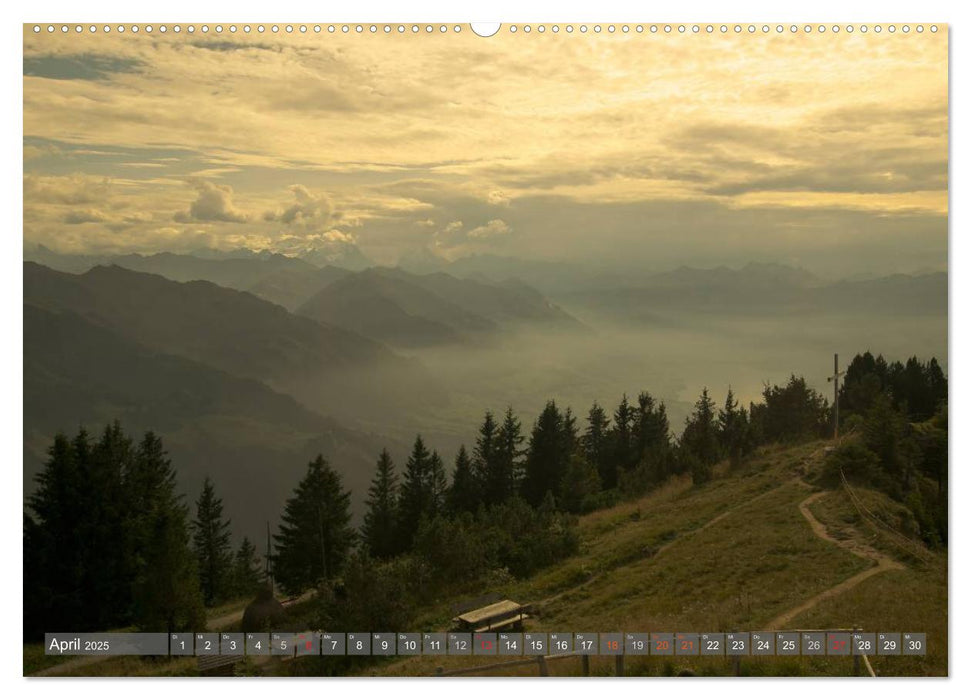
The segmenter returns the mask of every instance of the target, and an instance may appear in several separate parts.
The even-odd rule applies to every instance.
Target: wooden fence
[[[550,655],[545,656],[540,655],[508,661],[445,671],[442,667],[436,669],[435,676],[442,677],[467,675],[499,669],[536,665],[538,669],[538,676],[549,676],[549,663],[561,660],[580,657],[581,661],[581,672],[583,676],[590,676],[590,654],[573,653]],[[616,655],[615,660],[616,676],[624,676],[624,655]]]
[[[539,677],[549,676],[549,663],[579,657],[581,661],[581,676],[590,676],[590,655],[574,652],[569,654],[540,655],[489,664],[446,670],[442,667],[437,668],[434,675],[438,677],[448,677],[472,675],[494,670],[536,665]],[[853,654],[853,676],[861,676],[861,664],[866,666],[867,676],[877,678],[866,654]],[[615,655],[615,676],[620,677],[625,676],[625,655]],[[861,631],[857,628],[848,629],[808,630],[775,630],[779,632],[824,632],[847,632],[852,634]],[[741,676],[741,656],[731,657],[734,675]]]

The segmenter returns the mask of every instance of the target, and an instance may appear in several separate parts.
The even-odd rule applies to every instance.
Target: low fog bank
[[[649,323],[633,324],[611,320],[579,308],[567,308],[591,330],[574,333],[520,332],[486,348],[436,348],[413,352],[448,396],[448,402],[378,426],[383,433],[404,439],[418,431],[450,461],[460,444],[471,445],[485,410],[499,414],[512,405],[527,432],[548,398],[573,409],[583,428],[590,405],[596,400],[612,414],[624,393],[633,400],[642,389],[666,403],[673,431],[679,432],[699,393],[706,385],[717,402],[722,402],[729,385],[743,404],[759,400],[765,383],[784,383],[791,373],[805,376],[810,385],[830,397],[833,354],[839,352],[843,366],[857,353],[870,350],[891,359],[936,356],[947,371],[947,316],[877,317],[852,314],[809,314],[771,317],[695,315],[657,316]]]

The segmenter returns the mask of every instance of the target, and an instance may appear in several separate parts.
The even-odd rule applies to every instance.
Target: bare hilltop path
[[[856,556],[872,562],[873,566],[808,599],[772,620],[766,627],[771,630],[783,628],[799,615],[813,608],[821,602],[839,595],[868,579],[885,571],[898,570],[905,568],[903,564],[855,538],[844,540],[838,539],[830,535],[825,525],[814,516],[808,506],[833,492],[825,491],[811,494],[799,504],[798,508],[810,526],[814,535],[847,551]]]

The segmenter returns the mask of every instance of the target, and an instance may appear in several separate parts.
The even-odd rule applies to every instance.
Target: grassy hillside
[[[826,442],[818,442],[789,448],[767,447],[735,473],[721,465],[716,480],[697,489],[685,478],[672,479],[662,488],[639,500],[589,514],[580,519],[581,551],[575,556],[520,582],[497,573],[497,585],[469,593],[474,596],[495,593],[536,607],[526,630],[578,632],[585,631],[764,631],[771,621],[803,607],[806,602],[875,566],[855,551],[873,552],[902,566],[880,572],[798,613],[780,629],[859,628],[868,631],[927,632],[927,657],[870,658],[877,675],[947,675],[947,584],[945,556],[902,546],[860,517],[843,491],[821,492],[809,485],[824,458]],[[499,658],[427,656],[364,660],[343,666],[340,672],[367,675],[422,675],[495,663]],[[855,666],[849,657],[743,657],[738,670],[743,675],[852,675]],[[731,675],[736,671],[725,658],[674,657],[626,657],[626,675]],[[424,610],[411,624],[412,631],[446,630],[463,601],[458,597]],[[300,660],[246,669],[247,673],[301,675],[318,672],[327,665],[317,661]],[[869,510],[888,517],[900,507],[878,492],[856,491]],[[580,659],[572,658],[549,662],[550,675],[580,675]],[[98,673],[153,673],[129,660],[124,667],[106,660]],[[593,656],[589,667],[593,675],[614,675],[613,658]],[[817,536],[799,507],[813,495],[806,507],[835,542]],[[487,675],[537,675],[535,665],[483,672]],[[151,664],[157,674],[193,673],[189,665]],[[308,616],[311,602],[292,614]]]
[[[905,565],[904,569],[882,573],[795,618],[792,623],[797,626],[821,628],[843,624],[841,620],[866,630],[927,632],[928,652],[925,657],[870,658],[877,675],[938,675],[946,673],[948,613],[947,586],[947,560],[945,554],[931,552],[921,547],[903,546],[900,538],[888,536],[886,529],[875,527],[860,516],[845,491],[830,492],[812,507],[815,516],[826,523],[830,532],[840,539],[862,540]],[[888,516],[901,510],[900,506],[878,492],[855,490],[865,506],[891,525],[897,525]],[[890,630],[888,624],[891,620],[894,629]]]
[[[537,614],[526,626],[535,631],[755,631],[814,596],[869,568],[873,563],[815,535],[798,507],[814,490],[806,482],[823,457],[824,442],[789,448],[768,448],[736,474],[724,474],[706,486],[694,489],[688,480],[675,481],[643,499],[581,518],[582,549],[580,554],[525,581],[497,587],[495,591],[520,602],[537,604]],[[928,632],[928,657],[871,660],[879,675],[946,674],[947,573],[940,555],[927,564],[905,558],[893,545],[862,529],[849,535],[845,529],[853,506],[837,492],[817,501],[813,514],[829,529],[842,527],[845,536],[864,537],[869,545],[905,564],[904,570],[882,572],[793,619],[785,629],[862,628],[868,631]],[[744,675],[844,675],[853,672],[850,659],[744,658],[740,669]],[[680,658],[629,658],[626,671],[631,675],[675,673],[685,668],[701,674],[732,674],[730,661]],[[403,659],[370,670],[382,674],[421,675],[495,661],[465,657],[424,657]],[[415,623],[415,629],[446,629],[454,601],[447,601]],[[579,674],[579,660],[564,660],[550,666],[552,674]],[[613,673],[613,659],[592,657],[592,673]],[[512,670],[518,675],[536,675],[535,667]]]

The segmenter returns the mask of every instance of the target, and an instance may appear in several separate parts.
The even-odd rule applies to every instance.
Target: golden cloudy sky
[[[372,259],[385,263],[425,246],[450,258],[474,252],[650,267],[776,261],[847,272],[946,268],[948,125],[947,33],[705,34],[500,34],[487,39],[464,33],[264,34],[35,33],[24,29],[24,244],[40,243],[64,252],[156,252],[244,246],[293,253],[333,241],[353,241]]]

